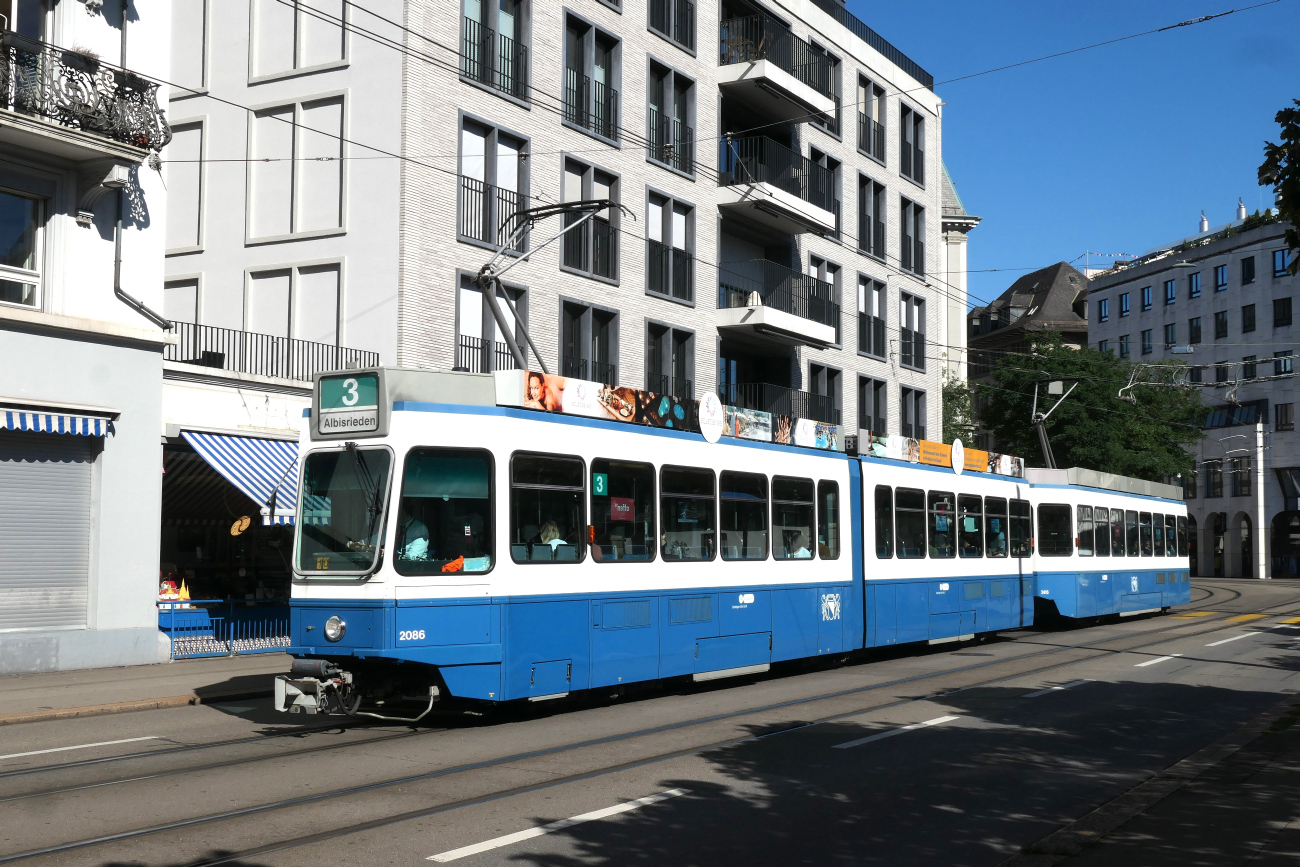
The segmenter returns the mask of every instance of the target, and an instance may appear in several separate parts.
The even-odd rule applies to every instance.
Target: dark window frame
[[[509,513],[509,539],[507,543],[511,548],[511,559],[516,565],[573,564],[583,562],[587,557],[588,497],[588,465],[584,458],[579,455],[562,454],[524,450],[518,450],[511,453],[508,465],[508,476],[507,483],[510,490]],[[515,489],[534,490],[551,490],[571,492],[578,492],[582,512],[580,517],[576,559],[572,561],[551,560],[547,561],[517,560],[514,555],[514,543]],[[516,458],[522,456],[566,460],[576,460],[581,466],[582,488],[534,485],[530,484],[517,485],[514,480],[514,466]]]

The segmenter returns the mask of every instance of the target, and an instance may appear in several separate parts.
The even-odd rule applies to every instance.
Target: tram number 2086
[[[399,631],[399,641],[423,640],[426,636],[425,630],[409,630],[405,631]]]

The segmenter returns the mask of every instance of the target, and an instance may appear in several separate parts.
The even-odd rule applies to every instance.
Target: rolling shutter
[[[86,627],[87,613],[90,534],[92,446],[97,444],[91,437],[0,430],[0,631],[23,629]]]

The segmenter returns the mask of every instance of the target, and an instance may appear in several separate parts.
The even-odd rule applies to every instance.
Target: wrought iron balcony
[[[841,420],[841,411],[831,396],[817,394],[768,383],[726,383],[719,390],[719,398],[726,405],[747,409],[757,410],[791,418],[803,418],[828,423],[839,424]]]
[[[690,174],[694,173],[694,130],[683,122],[662,114],[652,105],[648,110],[647,133],[647,154],[649,158],[682,172]]]
[[[862,151],[883,162],[886,160],[885,141],[886,132],[884,125],[862,113],[858,112],[858,148]]]
[[[495,245],[504,243],[514,228],[512,217],[519,211],[528,208],[528,197],[520,193],[498,187],[470,177],[460,176],[459,233],[465,237]],[[517,253],[526,251],[528,238],[525,232],[510,249]]]
[[[834,99],[835,95],[832,85],[833,64],[828,56],[794,34],[782,24],[767,15],[752,15],[723,21],[720,26],[720,65],[725,66],[767,60],[826,98]]]
[[[741,138],[723,137],[719,143],[719,187],[733,189],[719,199],[719,208],[742,213],[748,218],[788,235],[813,231],[834,237],[839,231],[833,172],[813,162],[787,147],[765,136]]]
[[[512,38],[499,34],[472,18],[465,17],[461,61],[461,72],[465,77],[519,99],[528,100],[528,48]]]
[[[163,110],[157,104],[157,84],[133,73],[108,66],[92,55],[58,48],[6,30],[0,38],[0,108],[41,119],[68,128],[91,133],[124,145],[159,152],[171,139],[172,134]]]
[[[744,262],[722,263],[719,267],[719,309],[761,306],[772,308],[834,328],[839,320],[839,305],[835,303],[832,285],[809,275],[805,275],[768,260],[752,260]]]
[[[687,251],[671,247],[647,238],[646,245],[647,275],[647,289],[685,301],[694,301],[694,257]]]
[[[172,361],[243,373],[308,382],[315,373],[355,367],[373,367],[379,364],[379,353],[265,334],[174,321],[169,323],[169,331],[177,335],[178,342],[164,347],[164,360]]]
[[[462,335],[458,337],[456,357],[456,369],[477,373],[495,370],[512,370],[518,367],[506,344]]]
[[[647,390],[656,394],[666,394],[679,400],[686,400],[693,399],[693,381],[682,377],[676,377],[665,374],[656,374],[652,373],[647,375]]]

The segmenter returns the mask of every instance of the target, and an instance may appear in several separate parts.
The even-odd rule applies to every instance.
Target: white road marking
[[[144,736],[139,737],[78,745],[31,751],[6,755],[0,755],[1,760],[66,751],[137,742],[158,739],[162,736]]]
[[[1068,689],[1094,681],[1091,679],[1081,679],[1064,685],[1054,686],[1024,695],[1023,698],[1033,698]]]
[[[610,807],[496,838],[483,842],[427,857],[426,860],[444,863],[510,845],[588,822],[606,818],[675,797],[689,793],[688,789],[672,789],[653,795]]]
[[[1172,655],[1160,657],[1136,664],[1135,667],[1144,667],[1177,658],[1182,656],[1184,654],[1174,654]]]
[[[1249,632],[1204,645],[1207,647],[1213,647],[1260,634],[1259,632]]]
[[[882,733],[834,745],[834,749],[846,749],[891,737],[913,730],[938,725],[958,719],[958,716],[944,716],[919,723],[908,725]]]

